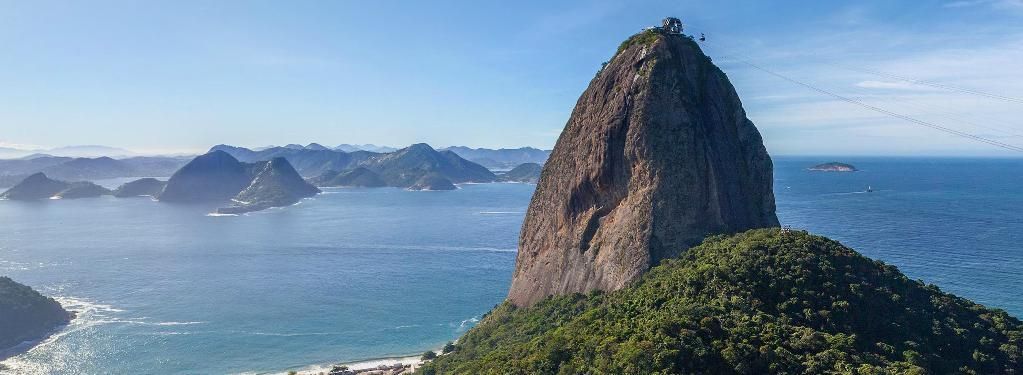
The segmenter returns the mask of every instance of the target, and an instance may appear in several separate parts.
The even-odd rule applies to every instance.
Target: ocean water
[[[315,365],[413,354],[438,347],[459,336],[505,296],[513,268],[518,230],[534,186],[522,184],[479,184],[448,192],[410,192],[397,189],[334,189],[294,206],[241,216],[207,217],[213,206],[163,204],[146,198],[128,199],[103,198],[36,202],[0,201],[0,272],[61,300],[79,313],[79,319],[34,349],[2,362],[14,373],[162,373],[273,373]],[[832,158],[780,158],[775,158],[778,214],[784,224],[833,237],[869,256],[898,266],[903,272],[954,293],[1023,317],[1023,193],[1023,160],[840,158],[863,169],[855,173],[806,172],[806,167]]]

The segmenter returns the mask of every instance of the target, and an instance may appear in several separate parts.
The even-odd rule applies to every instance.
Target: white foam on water
[[[458,330],[459,332],[464,331],[473,326],[480,321],[480,317],[476,316],[475,316],[468,319],[462,320],[460,324],[459,325]]]
[[[229,217],[240,216],[237,214],[224,214],[213,212],[209,213],[208,213],[204,216],[211,217]]]

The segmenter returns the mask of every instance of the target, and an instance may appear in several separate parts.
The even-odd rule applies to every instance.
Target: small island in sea
[[[819,164],[809,168],[807,169],[811,171],[836,172],[855,172],[859,170],[856,167],[850,164],[837,162],[829,162],[827,163]]]

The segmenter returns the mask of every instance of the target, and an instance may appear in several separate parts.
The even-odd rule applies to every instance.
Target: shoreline
[[[411,369],[406,370],[405,374],[413,372],[421,366],[424,362],[421,358],[422,354],[415,355],[396,355],[373,358],[347,362],[342,362],[327,364],[315,364],[293,369],[285,370],[280,372],[260,373],[259,372],[251,373],[247,372],[242,374],[261,374],[284,375],[289,373],[289,371],[294,371],[299,375],[311,375],[328,374],[334,366],[346,366],[351,370],[363,372],[367,372],[378,369],[381,365],[390,367],[398,364],[407,365],[411,365]],[[442,351],[439,349],[432,350],[438,354]]]

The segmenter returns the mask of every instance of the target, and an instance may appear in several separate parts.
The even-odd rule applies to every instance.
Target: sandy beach
[[[379,369],[382,366],[392,367],[398,364],[407,365],[411,365],[411,368],[402,373],[410,373],[420,366],[422,362],[420,354],[415,356],[394,357],[375,359],[346,363],[312,365],[301,369],[291,370],[300,375],[318,375],[320,374],[327,375],[335,365],[347,366],[351,370],[358,374],[371,374],[373,370]],[[274,373],[274,375],[281,374],[287,374],[288,370],[284,372]],[[393,372],[381,372],[384,374],[389,374]]]

